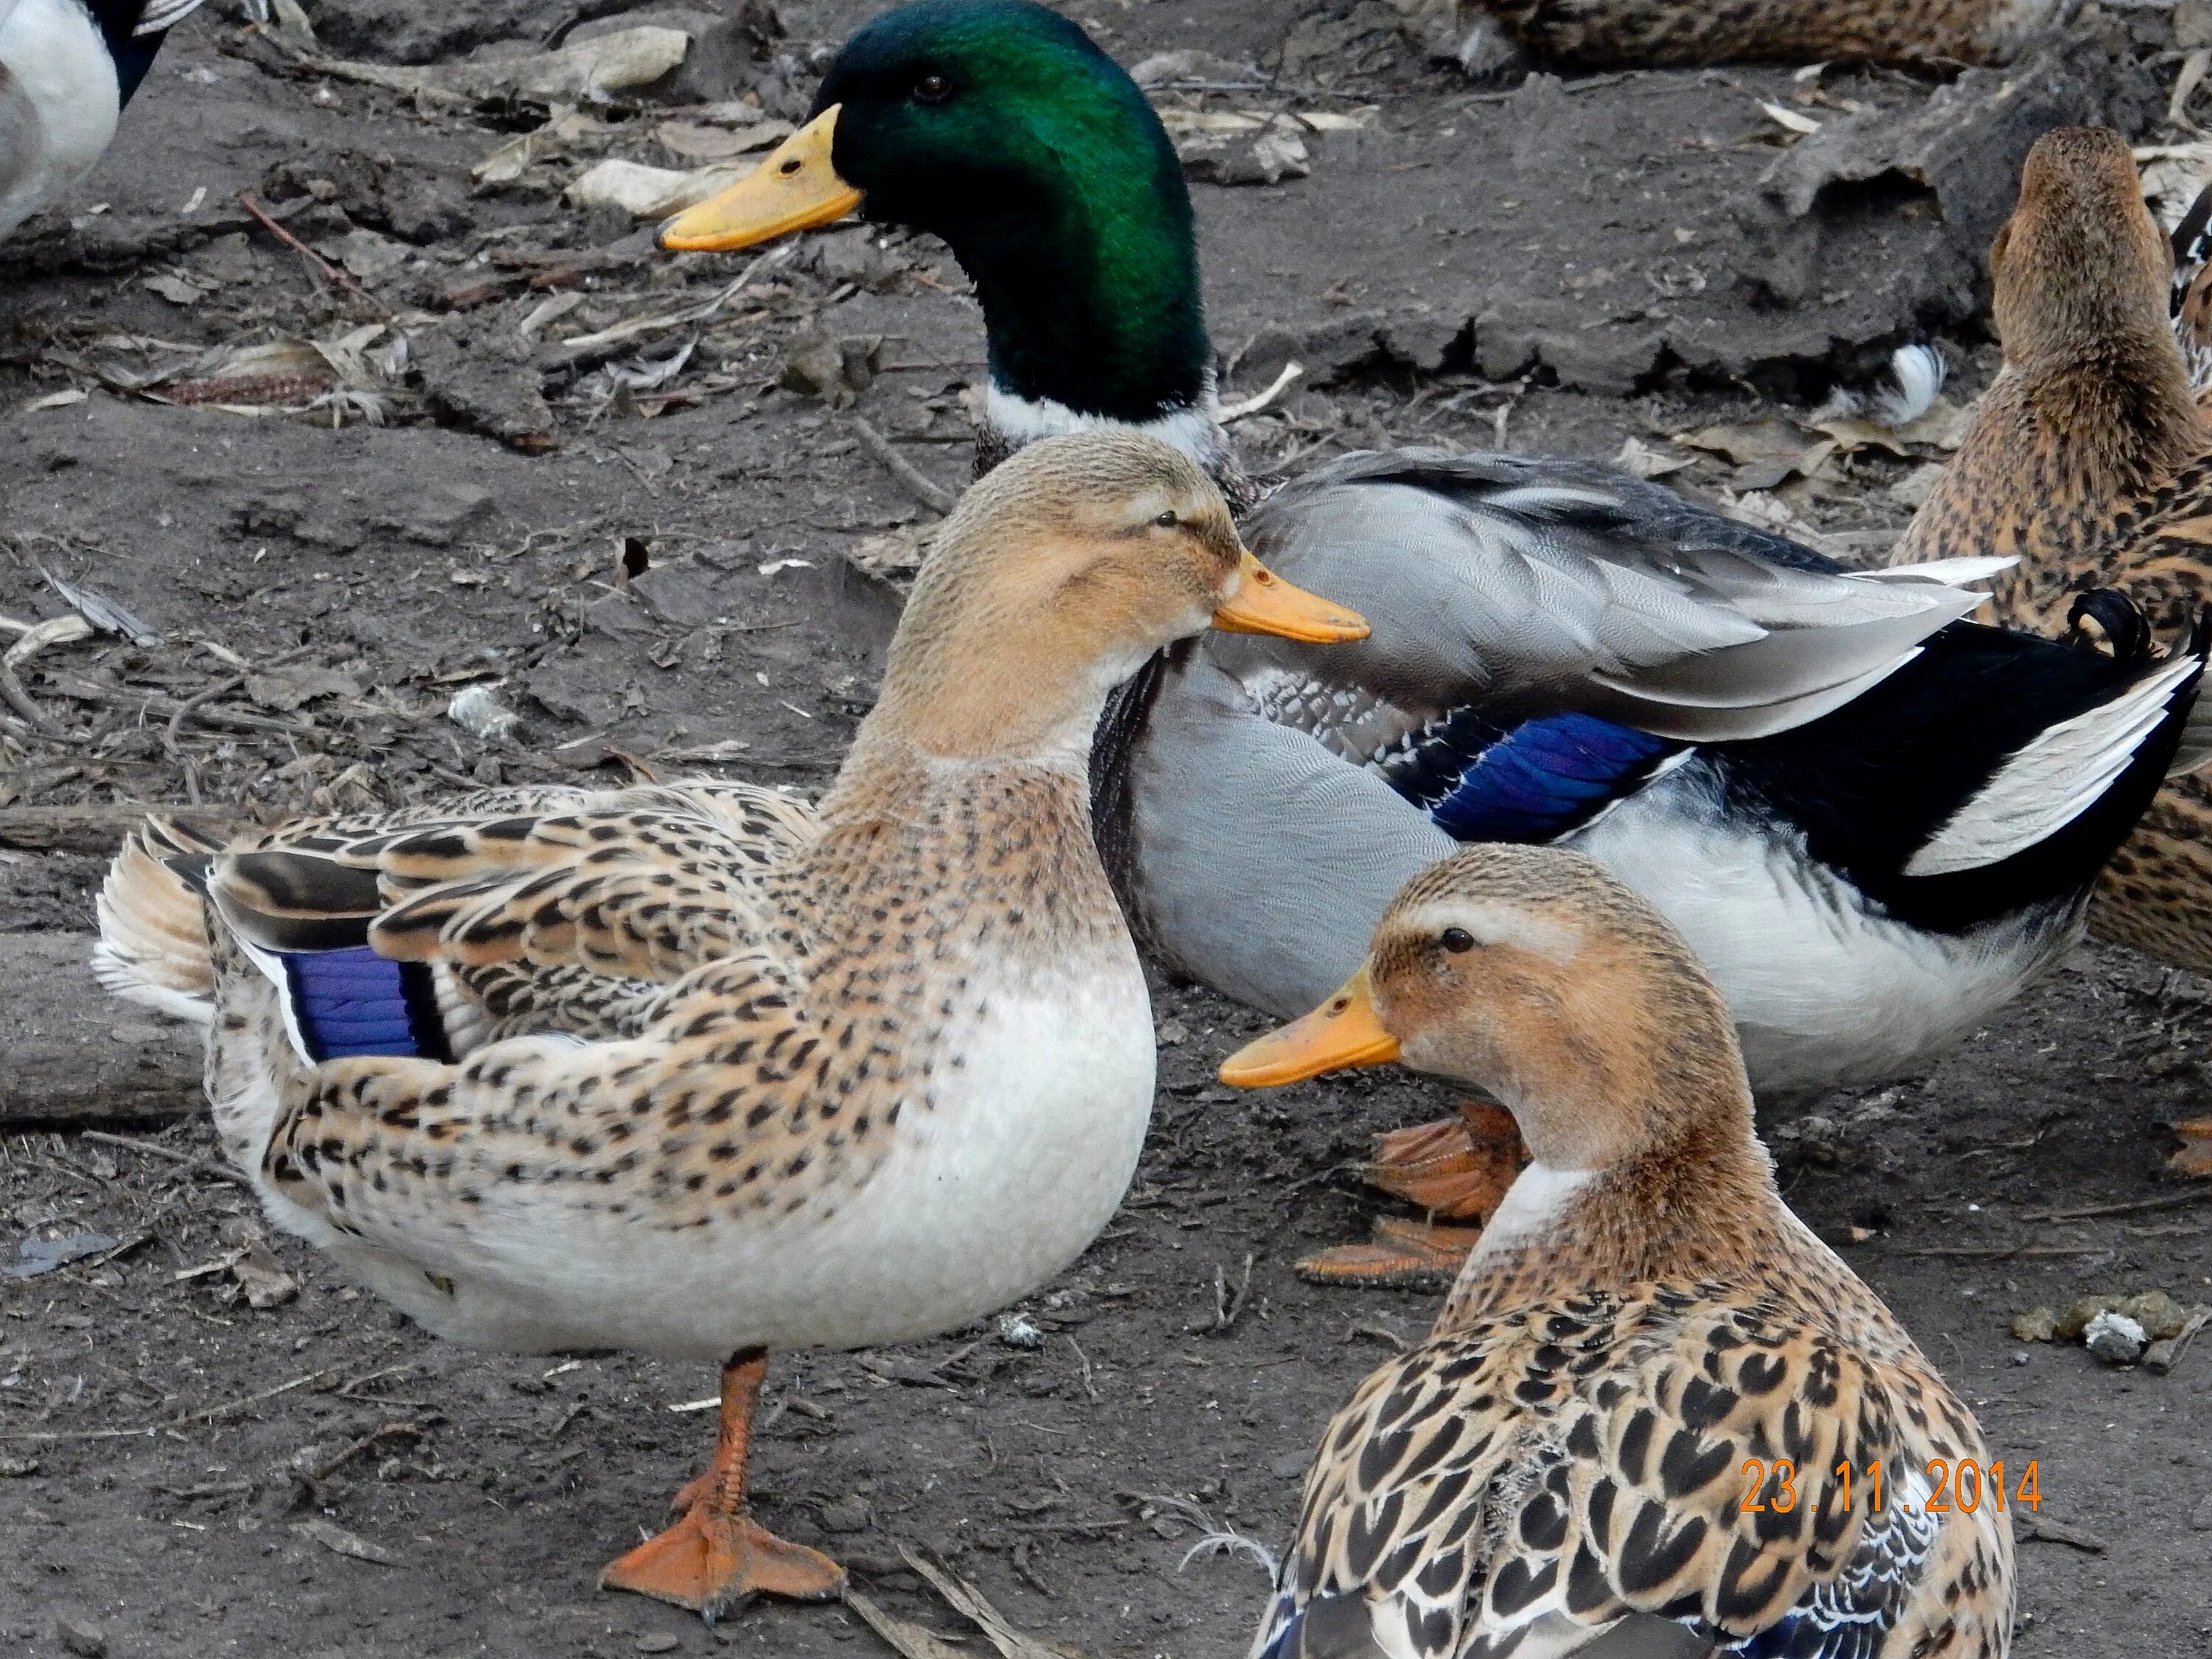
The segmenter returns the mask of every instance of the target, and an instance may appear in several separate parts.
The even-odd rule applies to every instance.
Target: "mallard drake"
[[[1471,40],[1459,50],[1462,61],[1479,61],[1486,55],[1471,37],[1487,27],[1549,65],[1584,68],[1680,66],[1762,59],[1804,64],[1837,60],[1938,67],[2008,63],[2027,41],[2072,16],[2080,0],[1755,0],[1717,6],[1710,0],[1455,0],[1455,15]]]
[[[1650,904],[1592,860],[1553,849],[1469,848],[1413,880],[1383,914],[1364,965],[1332,1000],[1225,1063],[1224,1081],[1261,1087],[1394,1059],[1482,1090],[1510,1109],[1535,1157],[1500,1205],[1426,1340],[1372,1373],[1328,1426],[1306,1480],[1301,1517],[1253,1649],[1255,1659],[1503,1659],[1503,1656],[2003,1656],[2014,1614],[2010,1480],[1972,1416],[1881,1301],[1784,1203],[1753,1127],[1753,1101],[1725,1002],[1687,943]]]
[[[94,167],[114,137],[120,113],[149,69],[167,31],[197,9],[203,0],[0,0],[0,236],[57,199]]]
[[[761,789],[707,783],[618,793],[507,791],[380,817],[296,821],[216,849],[149,830],[118,858],[102,896],[99,975],[120,994],[207,1022],[209,1090],[222,1146],[274,1219],[441,1336],[514,1351],[619,1346],[668,1357],[725,1358],[720,1437],[709,1470],[678,1495],[682,1520],[607,1567],[600,1583],[719,1614],[758,1591],[811,1598],[836,1593],[842,1569],[750,1520],[744,1480],[749,1427],[769,1349],[898,1342],[958,1325],[1018,1297],[1065,1267],[1104,1226],[1132,1176],[1153,1097],[1154,1045],[1144,975],[1090,837],[1086,756],[1106,692],[1160,646],[1208,624],[1356,638],[1358,618],[1275,579],[1243,550],[1218,492],[1184,456],[1147,439],[1098,434],[1037,446],[974,488],[950,519],[891,643],[881,696],[817,814]]]
[[[858,211],[939,234],[977,284],[989,343],[980,468],[1050,433],[1120,427],[1174,442],[1244,503],[1246,535],[1297,580],[1364,609],[1374,637],[1329,654],[1207,644],[1155,660],[1115,698],[1094,758],[1101,844],[1138,933],[1181,971],[1279,1016],[1308,1006],[1347,972],[1393,892],[1463,838],[1571,842],[1604,859],[1684,929],[1732,999],[1758,1088],[1793,1094],[1897,1076],[1979,1026],[2077,937],[2083,895],[2173,756],[2196,671],[2137,652],[2109,658],[1954,623],[1981,598],[1927,580],[1887,586],[1648,483],[1581,460],[1412,452],[1348,457],[1288,485],[1247,477],[1219,421],[1188,195],[1171,144],[1143,94],[1075,24],[1028,0],[926,0],[883,14],[849,40],[826,71],[811,120],[752,175],[663,228],[671,249],[744,246]],[[1452,1206],[1480,1212],[1503,1190],[1493,1172]],[[1435,1267],[1359,1258],[1360,1275]]]
[[[2004,361],[1959,452],[1895,550],[1898,560],[2001,554],[2019,561],[1994,584],[1997,614],[2011,626],[2054,632],[2083,590],[2121,585],[2160,627],[2188,620],[2212,603],[2212,426],[2199,410],[2212,355],[2203,246],[2212,192],[2201,198],[2169,242],[2145,209],[2127,143],[2109,130],[2079,128],[2049,131],[2035,143],[2024,166],[2019,204],[1992,246],[1993,307]],[[2212,785],[2191,775],[2168,784],[2105,872],[2091,920],[2100,934],[2199,972],[2212,972]],[[2212,1117],[2185,1125],[2181,1168],[2212,1175]]]

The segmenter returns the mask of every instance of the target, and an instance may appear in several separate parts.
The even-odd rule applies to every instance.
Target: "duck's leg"
[[[2197,1176],[2212,1176],[2212,1115],[2174,1123],[2172,1127],[2183,1140],[2183,1146],[2172,1156],[2171,1167],[2182,1173]]]
[[[1458,1116],[1377,1136],[1375,1158],[1361,1172],[1369,1183],[1445,1218],[1482,1222],[1493,1212],[1528,1156],[1510,1115],[1485,1103],[1463,1103]],[[1300,1260],[1295,1268],[1301,1276],[1318,1283],[1366,1286],[1433,1287],[1451,1282],[1480,1233],[1480,1226],[1444,1226],[1388,1219],[1377,1222],[1370,1242],[1332,1248]]]
[[[708,1469],[678,1492],[675,1504],[685,1512],[674,1525],[622,1556],[602,1572],[599,1588],[631,1591],[698,1610],[709,1623],[734,1612],[759,1593],[811,1601],[833,1598],[843,1589],[844,1571],[826,1555],[776,1537],[751,1519],[747,1500],[746,1474],[751,1421],[766,1367],[765,1351],[752,1348],[733,1356],[722,1370],[719,1439]]]

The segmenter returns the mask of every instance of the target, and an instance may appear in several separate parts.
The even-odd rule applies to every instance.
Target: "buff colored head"
[[[1348,1066],[1395,1060],[1474,1085],[1513,1113],[1535,1159],[1558,1170],[1591,1170],[1621,1164],[1709,1124],[1722,1124],[1730,1139],[1749,1139],[1749,1094],[1724,1001],[1683,939],[1650,905],[1592,859],[1556,849],[1487,844],[1468,848],[1413,879],[1378,922],[1365,965],[1322,1007],[1242,1050],[1222,1067],[1223,1080],[1243,1086],[1273,1086]]]
[[[1105,431],[1058,436],[1030,446],[971,487],[939,532],[890,649],[880,710],[924,746],[946,754],[1012,753],[1085,726],[1107,693],[1161,647],[1211,626],[1325,643],[1364,638],[1368,627],[1357,613],[1280,580],[1244,548],[1219,490],[1193,461],[1166,444],[1139,434]]]

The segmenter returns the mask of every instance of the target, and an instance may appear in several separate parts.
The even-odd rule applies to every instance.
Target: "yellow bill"
[[[1279,1086],[1339,1070],[1392,1062],[1400,1057],[1400,1043],[1383,1026],[1371,998],[1367,969],[1364,966],[1322,1006],[1289,1024],[1247,1045],[1224,1063],[1218,1075],[1224,1083],[1245,1089]]]
[[[1277,635],[1307,643],[1339,643],[1366,638],[1371,630],[1364,619],[1358,613],[1278,578],[1248,550],[1243,552],[1240,566],[1240,581],[1234,596],[1213,612],[1211,626],[1224,631]]]
[[[856,210],[863,196],[837,174],[832,159],[836,125],[842,106],[830,106],[778,147],[752,173],[722,191],[665,222],[659,234],[659,246],[667,251],[730,251],[767,242],[796,231],[828,224]]]

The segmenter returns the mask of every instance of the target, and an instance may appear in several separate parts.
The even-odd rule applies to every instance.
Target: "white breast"
[[[56,199],[90,170],[114,137],[119,111],[119,91],[114,64],[89,15],[74,0],[19,0],[0,17],[0,235]]]
[[[939,1103],[934,1111],[902,1110],[895,1149],[861,1187],[815,1198],[797,1212],[719,1217],[711,1226],[672,1231],[596,1210],[575,1212],[530,1192],[489,1192],[471,1222],[470,1249],[435,1261],[404,1258],[329,1231],[301,1228],[376,1290],[441,1334],[483,1346],[526,1351],[615,1346],[679,1358],[718,1358],[744,1346],[868,1346],[908,1340],[960,1326],[1024,1295],[1070,1264],[1106,1225],[1132,1178],[1151,1111],[1156,1059],[1148,997],[1133,949],[1123,939],[1110,957],[985,997],[986,1015],[946,1046],[963,1063],[939,1066]],[[430,1271],[453,1282],[450,1291],[431,1283]]]

